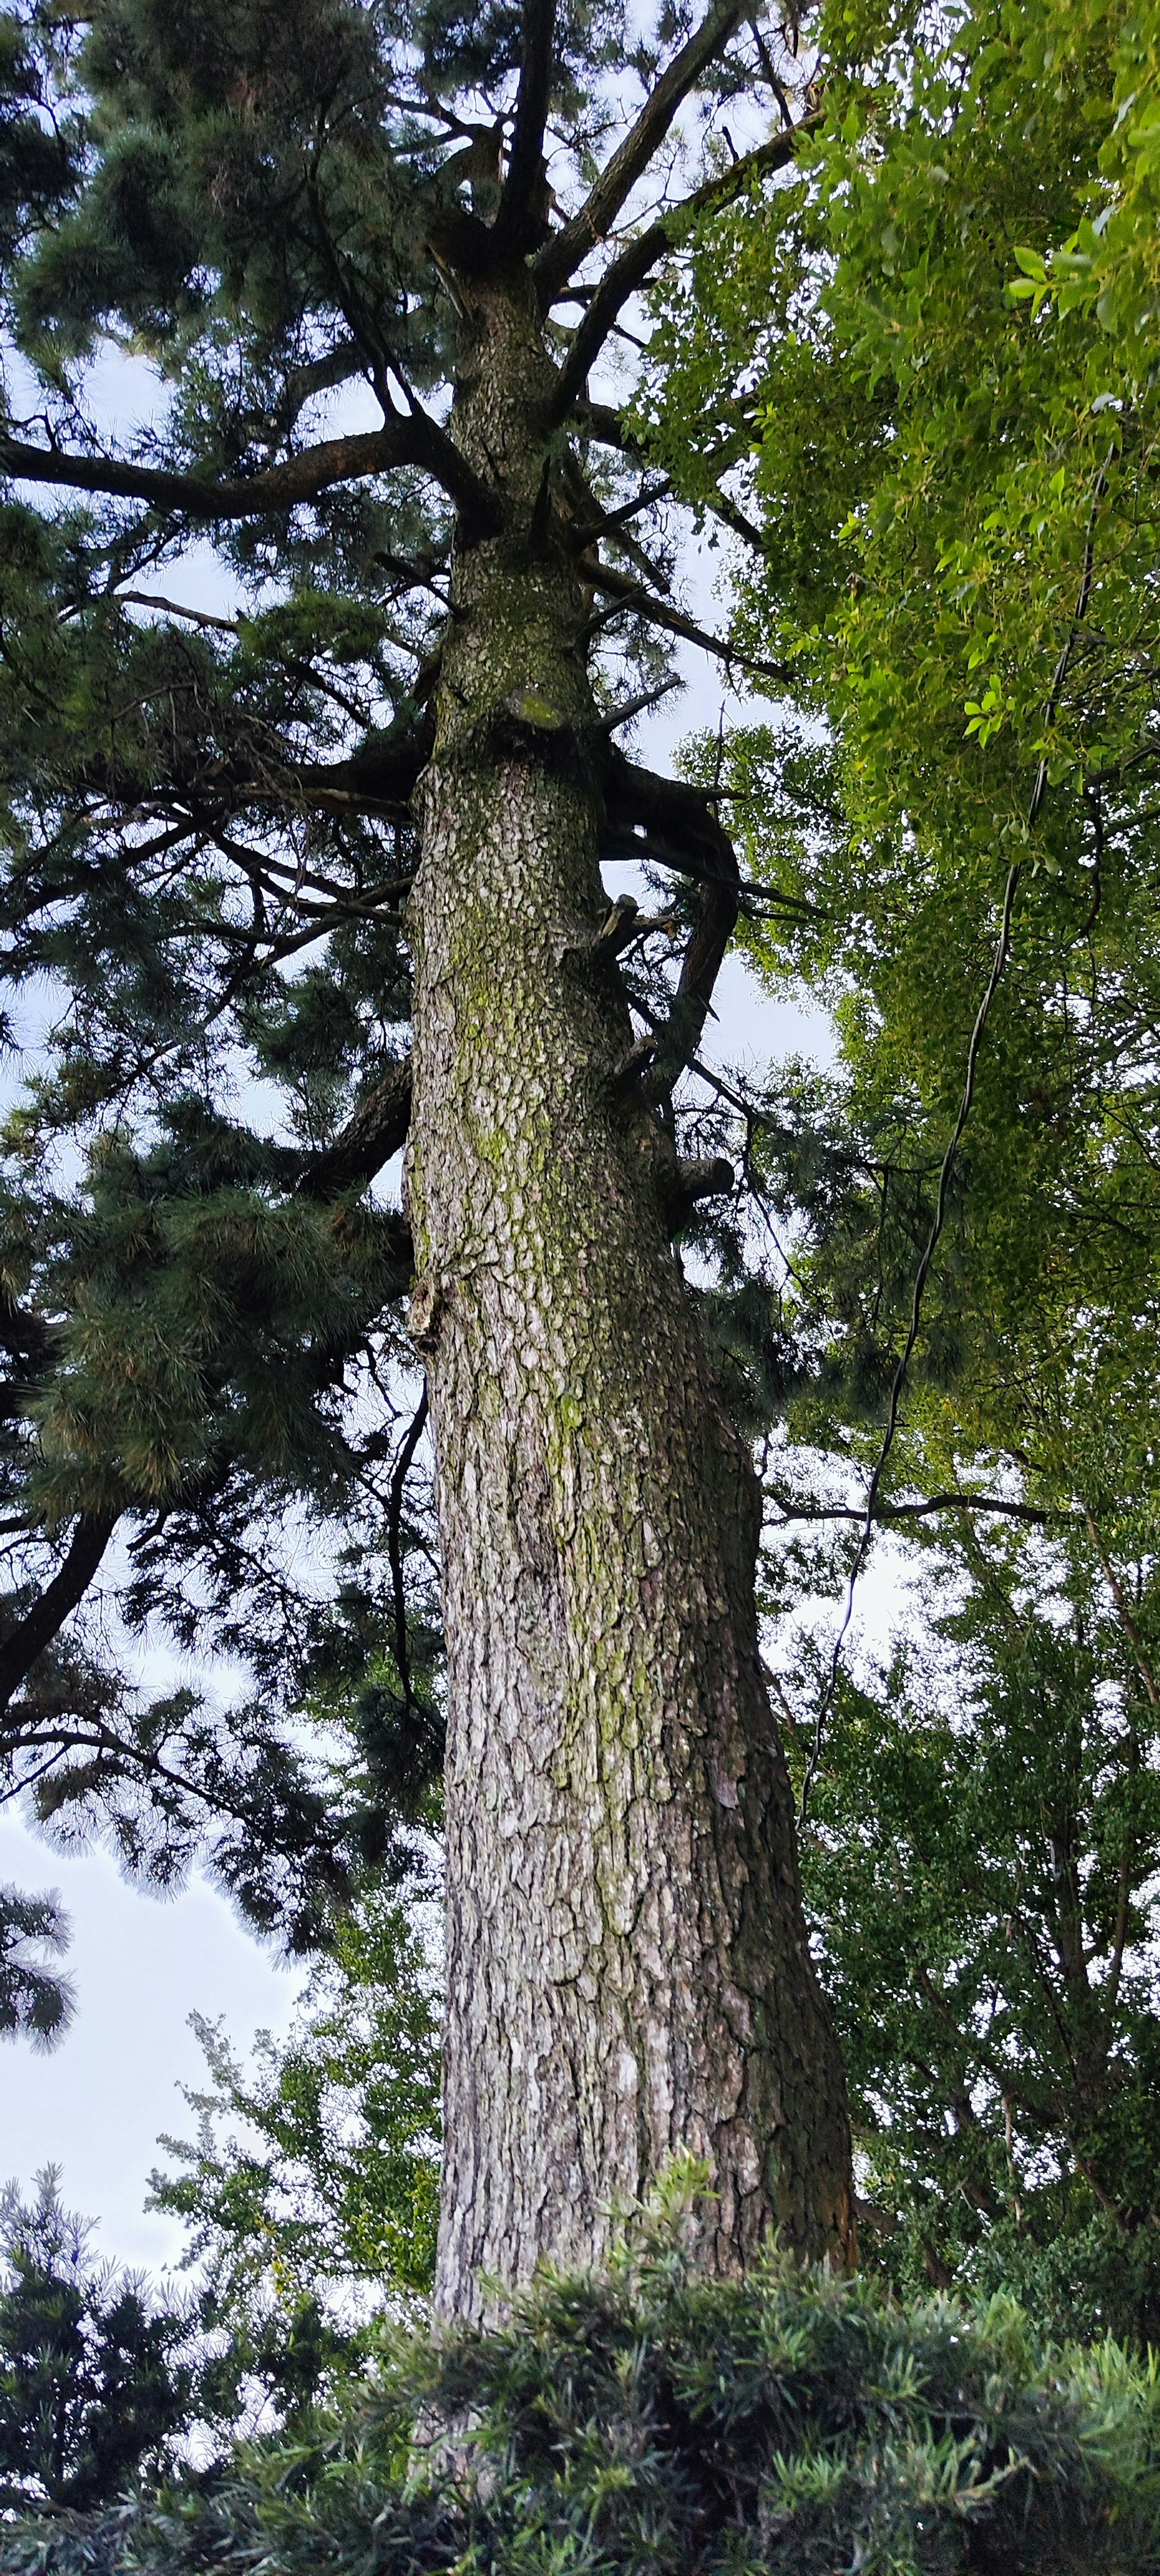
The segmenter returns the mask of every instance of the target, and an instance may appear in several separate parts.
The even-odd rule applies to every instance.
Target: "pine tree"
[[[26,2205],[13,2184],[0,2194],[0,2504],[10,2513],[42,2504],[83,2510],[112,2502],[145,2463],[161,2459],[173,2437],[187,2428],[194,2410],[195,2371],[189,2356],[191,2319],[151,2298],[141,2280],[97,2259],[91,2248],[91,2226],[62,2206],[57,2169],[49,2167],[38,2178],[37,2199]]]
[[[480,2272],[519,2280],[543,2252],[584,2260],[678,2148],[708,2156],[718,2202],[706,2259],[733,2271],[775,2225],[803,2252],[847,2254],[850,2200],[843,2076],[805,1942],[787,1780],[758,1663],[754,1589],[759,1494],[671,1243],[728,1167],[681,1146],[686,1085],[741,898],[737,862],[711,796],[640,766],[614,737],[659,682],[675,636],[709,642],[673,602],[657,481],[591,377],[632,298],[679,243],[691,209],[734,197],[792,160],[793,35],[729,0],[636,34],[612,7],[306,0],[102,0],[81,20],[35,0],[7,12],[2,200],[12,252],[3,585],[8,973],[64,993],[53,1072],[9,1131],[4,1335],[12,1370],[6,1473],[19,1512],[56,1556],[14,1601],[0,1658],[11,1743],[70,1817],[110,1800],[122,1849],[176,1868],[213,1817],[219,1867],[260,1918],[310,1925],[319,1882],[386,1835],[384,1788],[421,1807],[435,1752],[429,1629],[411,1652],[403,1480],[431,1406],[447,1659],[448,2026],[441,2302],[474,2313]],[[128,1538],[130,1617],[157,1608],[256,1653],[271,1698],[292,1665],[301,1706],[359,1693],[360,1792],[336,1814],[261,1700],[222,1730],[187,1700],[137,1712],[62,1625]],[[356,1523],[339,1600],[309,1610],[253,1534],[297,1502]],[[419,1356],[427,1383],[406,1432],[358,1419],[358,1393]],[[143,379],[139,425],[109,433],[89,361],[116,347]],[[602,888],[601,862],[621,857],[673,888],[657,921]],[[298,1135],[234,1115],[238,1069],[279,1082]],[[246,606],[229,617],[190,598],[193,549],[209,546]],[[405,1215],[364,1196],[406,1138]],[[676,979],[651,968],[683,931]],[[722,116],[763,137],[739,154]]]

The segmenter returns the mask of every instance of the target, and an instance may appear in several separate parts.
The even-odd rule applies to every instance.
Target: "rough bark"
[[[607,2245],[614,2203],[634,2201],[680,2148],[708,2157],[718,2201],[707,2259],[723,2272],[739,2268],[775,2227],[801,2252],[848,2260],[851,2238],[849,2141],[841,2066],[804,1937],[787,1776],[759,1671],[754,1595],[759,1500],[750,1458],[728,1421],[666,1232],[664,1193],[671,1152],[641,1086],[616,1079],[633,1035],[614,960],[588,953],[608,906],[598,877],[602,752],[581,646],[585,608],[574,566],[545,533],[544,425],[551,385],[526,270],[477,287],[454,427],[469,464],[503,494],[500,530],[461,552],[440,685],[435,750],[421,789],[423,858],[410,906],[417,985],[408,1184],[417,1273],[411,1332],[426,1362],[437,1449],[449,1673],[447,2142],[437,2296],[445,2313],[483,2315],[487,2276],[518,2283],[541,2256],[588,2261]]]

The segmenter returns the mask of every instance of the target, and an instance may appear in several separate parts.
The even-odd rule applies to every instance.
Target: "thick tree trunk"
[[[759,1669],[753,1583],[760,1507],[750,1458],[729,1424],[663,1223],[656,1115],[614,1078],[632,1037],[615,970],[585,955],[600,921],[598,731],[584,669],[582,596],[569,563],[542,538],[541,340],[523,280],[480,297],[455,428],[473,463],[506,493],[505,531],[463,552],[441,682],[436,750],[423,785],[423,860],[412,903],[417,992],[408,1190],[418,1273],[411,1328],[427,1364],[437,1450],[449,1673],[446,2156],[437,2299],[446,2313],[483,2314],[482,2274],[514,2285],[544,2256],[585,2262],[607,2246],[615,2203],[633,2202],[681,2148],[707,2157],[718,2197],[709,2260],[735,2271],[776,2226],[802,2253],[850,2255],[849,2140],[840,2060],[806,1947],[787,1780]]]

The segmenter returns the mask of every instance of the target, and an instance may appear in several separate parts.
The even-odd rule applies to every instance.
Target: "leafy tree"
[[[792,160],[793,47],[734,0],[631,30],[613,6],[395,10],[388,0],[102,0],[82,23],[18,0],[7,8],[10,338],[3,588],[8,973],[61,996],[43,1077],[11,1124],[6,1230],[13,1385],[4,1472],[25,1537],[1,1669],[13,1766],[66,1825],[109,1814],[123,1850],[166,1874],[210,1831],[214,1862],[257,1917],[305,1937],[433,1773],[437,1732],[406,1616],[424,1557],[406,1543],[401,1491],[423,1418],[391,1373],[423,1361],[437,1463],[449,1709],[447,2127],[439,2298],[455,2312],[477,2308],[481,2272],[520,2278],[545,2248],[587,2257],[678,2144],[710,2153],[721,2199],[712,2262],[735,2266],[776,2222],[803,2251],[849,2248],[848,2132],[840,2064],[806,1948],[788,1791],[758,1664],[754,1592],[758,1494],[670,1243],[728,1171],[682,1117],[715,977],[741,903],[736,857],[710,798],[614,747],[678,637],[709,642],[674,600],[657,483],[592,376],[626,307],[692,218]],[[259,1667],[258,1701],[220,1721],[182,1699],[139,1710],[63,1624],[114,1552],[130,1556],[126,1612],[243,1648]],[[364,1678],[393,1675],[354,1794],[331,1802],[300,1734],[318,1685]],[[305,1605],[282,1534],[295,1515],[345,1537],[338,1581]],[[607,897],[599,861],[626,858],[676,881],[658,921]],[[365,1194],[407,1136],[406,1214]],[[190,595],[195,549],[210,549],[229,594],[209,610]],[[135,372],[108,425],[109,350]],[[729,150],[731,103],[758,121],[750,151]]]
[[[185,2095],[199,2119],[195,2142],[162,2139],[179,2170],[153,2174],[151,2204],[183,2219],[188,2235],[187,2264],[198,2264],[200,2324],[219,2357],[201,2372],[201,2406],[229,2418],[250,2381],[282,2410],[317,2395],[320,2383],[340,2363],[350,2369],[367,2348],[367,2327],[387,2299],[396,2310],[432,2286],[438,2201],[441,2062],[438,1995],[420,1925],[401,1904],[379,1899],[342,1920],[334,1956],[316,1967],[288,2042],[280,2046],[260,2033],[251,2075],[238,2064],[219,2028],[194,2017],[208,2064],[209,2086]]]
[[[57,2169],[49,2167],[38,2178],[38,2198],[27,2206],[11,2184],[0,2199],[0,2501],[8,2510],[38,2506],[89,2509],[112,2501],[143,2466],[160,2464],[176,2434],[187,2428],[193,2409],[194,2370],[189,2356],[191,2321],[187,2314],[151,2304],[139,2279],[94,2258],[89,2225],[64,2209],[59,2197]]]
[[[918,2278],[1014,2289],[1055,2331],[1155,2341],[1160,2312],[1160,2221],[1154,2184],[1160,2089],[1156,1880],[1160,1810],[1155,1715],[1083,1559],[1062,1564],[1024,1529],[1018,1537],[975,1539],[970,1579],[940,1619],[926,1653],[905,1651],[868,1691],[846,1682],[835,1710],[806,1849],[806,1889],[825,1931],[828,1971],[851,2084],[855,2135],[864,2158],[867,2258],[911,2289]]]
[[[1045,1506],[1082,1495],[1098,1523],[1114,1498],[1149,1492],[1148,1434],[1156,949],[1150,386],[1147,331],[1103,330],[1061,294],[1031,313],[1017,252],[1062,237],[1102,199],[1109,221],[1130,122],[1118,109],[1145,22],[1116,9],[1064,10],[1041,0],[1024,9],[819,13],[827,99],[802,181],[720,219],[692,271],[658,442],[666,453],[731,432],[750,460],[754,546],[738,612],[786,655],[795,715],[739,735],[721,773],[776,915],[753,939],[767,972],[821,980],[837,1000],[847,1085],[831,1105],[868,1187],[846,1190],[845,1277],[829,1224],[828,1293],[846,1331],[848,1407],[880,1406],[900,1347],[1007,897],[1009,930],[910,1366],[911,1387],[953,1385],[942,1449],[1007,1451]],[[1101,1389],[1099,1435],[1080,1396],[1076,1335]]]
[[[775,721],[698,748],[691,771],[727,798],[748,867],[769,886],[768,920],[747,935],[772,982],[805,978],[835,1000],[842,1058],[833,1078],[784,1073],[751,1153],[786,1250],[734,1303],[734,1335],[760,1355],[767,1402],[789,1434],[771,1448],[774,1511],[792,1543],[768,1582],[779,1609],[830,1583],[841,1603],[881,1523],[917,1549],[928,1642],[886,1674],[844,1682],[833,1643],[804,1655],[795,1702],[798,1792],[814,1819],[805,1860],[876,2200],[901,2231],[880,2254],[896,2271],[1014,2278],[1055,2315],[1154,2332],[1157,1541],[1155,1461],[1157,993],[1154,461],[1154,12],[1030,6],[819,10],[818,117],[793,186],[752,194],[706,224],[690,269],[671,283],[641,430],[693,499],[712,496],[726,444],[749,552],[735,607],[738,642],[782,661],[785,702]]]

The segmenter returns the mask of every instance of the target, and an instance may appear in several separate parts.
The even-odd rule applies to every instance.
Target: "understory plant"
[[[599,2274],[544,2271],[499,2324],[386,2336],[373,2369],[295,2436],[241,2447],[224,2469],[169,2485],[86,2535],[27,2527],[0,2545],[0,2567],[65,2575],[99,2561],[154,2576],[260,2568],[264,2575],[465,2576],[695,2570],[728,2576],[918,2576],[977,2570],[1007,2576],[1103,2570],[1141,2576],[1160,2567],[1159,2393],[1155,2373],[1108,2342],[1091,2351],[1050,2345],[1009,2297],[967,2307],[943,2295],[901,2306],[873,2285],[772,2255],[743,2281],[712,2281],[694,2258],[705,2176],[691,2163],[673,2171],[648,2217]]]

